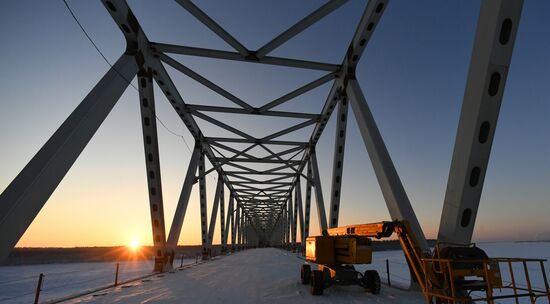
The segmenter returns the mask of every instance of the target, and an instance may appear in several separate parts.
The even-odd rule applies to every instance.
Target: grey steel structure
[[[177,245],[193,185],[199,186],[203,256],[208,259],[219,208],[222,246],[225,251],[230,230],[231,251],[259,245],[279,245],[295,249],[299,230],[301,244],[309,234],[312,193],[316,206],[318,220],[322,230],[338,225],[348,112],[350,104],[392,219],[408,220],[424,250],[428,248],[425,237],[363,93],[356,79],[356,67],[388,5],[388,0],[369,0],[341,63],[328,63],[268,56],[271,52],[347,2],[343,0],[329,1],[257,50],[248,49],[189,0],[175,1],[232,47],[235,52],[153,42],[147,37],[125,0],[101,0],[126,38],[126,50],[68,118],[0,196],[0,259],[5,258],[16,244],[135,76],[138,80],[153,237],[156,254],[155,271],[161,271],[170,267],[168,259]],[[441,221],[439,241],[453,243],[470,243],[506,78],[522,7],[522,0],[487,0],[482,3]],[[259,107],[254,107],[172,58],[169,53],[323,71],[325,75]],[[154,80],[194,138],[195,144],[174,217],[167,237],[163,208],[153,89]],[[212,117],[211,112],[301,119],[302,122],[261,138],[257,138]],[[327,219],[315,146],[335,109],[337,114],[333,166]],[[208,106],[184,101],[163,65],[170,66],[227,99],[229,106]],[[321,113],[279,112],[273,108],[326,83],[333,83]],[[195,122],[197,117],[236,135],[232,137],[207,137]],[[216,171],[218,180],[209,223],[206,176]],[[311,136],[301,141],[279,140],[281,136],[308,126],[315,126]],[[225,214],[224,189],[229,192],[229,204]],[[227,143],[247,144],[247,148],[235,149]],[[259,148],[269,155],[260,157],[252,151]],[[281,152],[274,152],[270,146],[282,147]],[[305,200],[301,197],[303,183],[305,187]],[[207,159],[213,167],[208,170],[205,165]],[[272,165],[270,169],[261,168],[264,164]]]

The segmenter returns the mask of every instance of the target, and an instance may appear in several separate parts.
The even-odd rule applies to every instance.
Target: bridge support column
[[[392,220],[407,220],[417,238],[422,250],[429,250],[426,239],[405,191],[373,117],[366,100],[356,79],[350,79],[346,88],[347,94],[351,101],[351,105],[360,131],[365,145],[370,158],[384,198]]]
[[[290,251],[295,252],[296,248],[296,236],[297,228],[296,226],[297,214],[295,206],[293,206],[293,202],[292,195],[289,195],[288,199],[289,209],[290,230],[290,236],[291,240],[290,247]]]
[[[312,162],[308,161],[307,166],[307,173],[306,190],[305,205],[304,224],[303,232],[304,234],[303,239],[305,242],[305,239],[309,236],[310,218],[311,203],[312,183],[312,174],[311,163]]]
[[[146,168],[150,208],[151,221],[153,238],[153,243],[155,250],[155,260],[154,271],[161,272],[172,265],[174,251],[166,249],[166,241],[162,189],[158,143],[153,85],[152,71],[141,69],[138,74],[138,83],[139,91],[142,126]]]
[[[220,253],[223,255],[226,253],[227,249],[226,233],[225,224],[225,209],[224,188],[224,184],[222,179],[222,185],[220,191],[220,226],[221,249]]]
[[[186,213],[187,208],[189,203],[189,199],[191,194],[193,185],[196,181],[196,174],[200,156],[200,148],[198,144],[195,144],[187,171],[178,202],[171,226],[167,242],[167,246],[173,250],[177,249],[177,245]]]
[[[229,200],[230,218],[231,236],[231,252],[234,252],[236,248],[236,224],[235,224],[238,219],[235,219],[236,215],[235,213],[239,210],[234,210],[234,202],[235,200],[232,192]]]
[[[240,250],[241,242],[241,209],[240,204],[237,200],[237,207],[235,219],[235,227],[236,235],[235,250]]]
[[[468,245],[471,241],[488,163],[506,81],[522,9],[523,1],[482,1],[462,107],[441,219],[438,238],[439,242]]]
[[[317,211],[321,233],[322,233],[328,228],[324,202],[322,190],[318,165],[316,155],[314,147],[310,153],[310,162],[312,170],[313,180],[313,185],[315,189],[316,202],[317,206]]]
[[[210,219],[210,223],[208,227],[208,247],[207,251],[211,257],[212,243],[213,245],[213,238],[215,230],[217,216],[218,210],[220,203],[220,199],[223,195],[223,181],[221,176],[219,176],[218,179],[213,203],[212,208]]]
[[[348,104],[347,96],[342,96],[338,103],[337,121],[334,148],[333,165],[332,178],[331,197],[329,215],[329,224],[330,228],[338,227],[338,223],[340,206],[340,199],[343,170],[344,157],[346,136]]]
[[[233,195],[230,191],[230,193],[228,205],[228,210],[226,218],[224,224],[225,226],[223,234],[224,234],[224,238],[222,241],[222,247],[226,248],[224,253],[226,253],[231,250],[228,247],[228,243],[230,235],[229,234],[230,229],[232,220],[233,220],[233,206],[234,202]]]
[[[297,211],[298,209],[298,213],[300,228],[300,244],[298,252],[302,253],[305,247],[304,230],[304,218],[302,202],[301,185],[300,178],[298,178],[295,187],[295,204]]]
[[[207,198],[206,189],[205,160],[205,156],[202,150],[199,159],[199,187],[200,205],[201,227],[202,254],[202,259],[209,259],[208,244],[208,234],[207,211]]]
[[[0,196],[0,260],[5,259],[22,236],[97,130],[110,112],[116,103],[138,71],[138,65],[133,55],[123,54],[71,114],[9,185]]]

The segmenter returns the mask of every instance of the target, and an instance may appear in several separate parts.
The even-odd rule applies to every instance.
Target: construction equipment
[[[491,303],[499,299],[515,299],[515,303],[519,303],[518,298],[528,298],[532,304],[540,298],[547,298],[550,303],[550,290],[544,267],[545,259],[499,258],[489,258],[483,250],[473,244],[467,246],[441,243],[437,244],[433,251],[423,252],[406,221],[388,221],[378,223],[355,225],[328,229],[323,232],[323,236],[308,237],[306,244],[306,260],[318,264],[318,270],[311,271],[311,266],[307,264],[302,265],[301,276],[303,284],[310,284],[312,295],[322,295],[323,289],[336,284],[359,284],[376,295],[380,290],[380,281],[377,271],[369,270],[362,274],[355,270],[353,264],[370,264],[372,260],[372,238],[387,238],[396,232],[410,269],[413,281],[417,282],[423,293],[427,303],[472,303],[476,301]],[[535,288],[531,285],[528,264],[535,264],[540,267],[545,288]],[[526,279],[527,287],[516,283],[513,264],[520,264]],[[501,271],[501,264],[507,266],[510,282],[504,280]]]

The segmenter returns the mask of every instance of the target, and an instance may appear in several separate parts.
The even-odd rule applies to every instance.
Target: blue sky
[[[479,1],[416,1],[394,0],[389,5],[358,67],[358,78],[413,206],[428,237],[436,237],[479,9]],[[5,188],[109,68],[78,28],[62,1],[1,1],[0,6],[1,68],[0,75],[0,143],[0,191]],[[531,239],[550,239],[550,122],[550,74],[550,21],[547,17],[550,3],[542,0],[525,1],[474,234],[476,241]],[[127,234],[138,233],[149,243],[148,206],[137,93],[129,88],[29,229],[19,244],[33,246],[112,244],[123,242]],[[195,1],[200,7],[249,49],[254,50],[325,2],[319,1],[231,1]],[[256,107],[323,75],[317,72],[296,69],[192,58],[173,55],[177,59]],[[348,128],[340,224],[380,221],[389,217],[363,144],[354,121],[350,119]],[[365,1],[353,0],[275,51],[271,55],[340,63],[365,5]],[[228,46],[173,1],[137,1],[128,1],[151,41],[230,50]],[[81,22],[108,59],[113,63],[124,50],[124,38],[100,2],[69,0],[70,5]],[[166,221],[170,223],[190,154],[182,140],[159,127]],[[186,102],[232,106],[229,102],[186,77],[168,69]],[[325,198],[330,190],[334,123],[332,119],[324,132],[317,149]],[[330,85],[326,85],[276,109],[315,112],[323,106]],[[193,139],[164,98],[157,93],[157,115],[171,130],[184,135],[190,145]],[[283,127],[270,119],[237,119],[212,115],[260,136]],[[197,243],[199,238],[197,193],[193,193],[180,244]],[[108,238],[95,225],[109,228],[116,235]],[[199,122],[211,134],[222,134],[215,129]],[[307,129],[292,136],[304,138],[312,129]],[[43,234],[45,226],[55,234]],[[315,220],[311,231],[317,231]]]

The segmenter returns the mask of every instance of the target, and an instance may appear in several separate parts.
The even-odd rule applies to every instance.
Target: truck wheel
[[[322,271],[318,270],[315,270],[311,272],[310,285],[310,291],[312,295],[322,295],[324,287],[324,276]]]
[[[304,285],[306,285],[310,283],[311,273],[311,266],[307,264],[303,264],[301,268],[301,283]]]
[[[363,276],[363,286],[373,294],[378,294],[380,293],[381,285],[380,278],[378,272],[375,270],[366,270]]]

